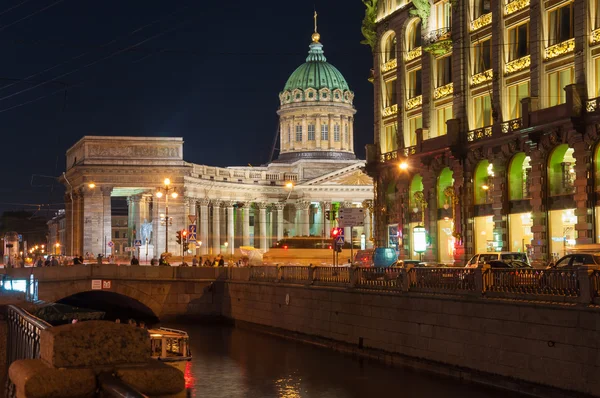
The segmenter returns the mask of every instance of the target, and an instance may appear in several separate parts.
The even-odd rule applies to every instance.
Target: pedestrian
[[[80,265],[81,263],[78,256],[76,255],[73,259],[73,265]]]
[[[80,264],[84,264],[84,260],[83,255],[82,257],[80,254],[79,259]]]
[[[196,255],[194,255],[192,259],[192,265],[193,267],[197,267],[198,265],[198,259]]]
[[[52,258],[50,266],[56,267],[54,266],[59,266],[59,264],[58,259],[54,256],[52,256]]]
[[[139,326],[140,328],[145,329],[146,327],[145,322],[141,321],[140,320]]]
[[[49,267],[51,264],[51,256],[48,256],[44,262],[44,267]]]
[[[42,267],[43,266],[43,262],[41,257],[38,257],[37,262],[36,260],[36,265],[34,266],[38,267]]]
[[[218,267],[224,267],[224,259],[222,255],[220,255],[219,258],[218,263]]]
[[[115,323],[120,324],[121,322],[121,321],[118,317],[115,321]]]
[[[130,265],[135,266],[140,265],[139,262],[139,260],[134,256],[136,255],[134,255],[131,260]]]

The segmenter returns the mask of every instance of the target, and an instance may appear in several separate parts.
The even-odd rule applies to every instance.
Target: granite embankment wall
[[[227,281],[225,285],[222,306],[224,316],[235,320],[302,334],[309,339],[324,340],[326,345],[335,346],[340,341],[349,351],[371,353],[392,364],[407,365],[508,388],[526,390],[540,396],[571,396],[544,390],[545,385],[564,390],[600,396],[600,312],[597,307],[572,304],[548,304],[492,299],[406,293],[402,294],[353,289],[240,281]],[[514,379],[531,382],[527,387],[514,383]]]

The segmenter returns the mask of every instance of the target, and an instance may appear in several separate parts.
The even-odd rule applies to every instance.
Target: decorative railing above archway
[[[502,133],[506,134],[509,133],[519,130],[522,128],[522,122],[521,118],[516,118],[518,119],[514,119],[507,121],[503,122],[501,125],[501,129]]]
[[[552,59],[560,56],[566,54],[574,52],[575,47],[575,43],[574,38],[558,43],[549,47],[545,49],[544,56],[545,59]]]
[[[474,142],[483,139],[492,137],[492,128],[491,126],[487,126],[481,128],[475,129],[468,132],[467,137],[467,141],[470,142]]]
[[[398,158],[398,151],[396,150],[380,154],[380,161],[383,163],[391,162],[397,160]]]

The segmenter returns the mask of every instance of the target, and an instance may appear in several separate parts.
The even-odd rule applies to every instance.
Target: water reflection
[[[385,366],[377,362],[363,361],[333,351],[244,330],[217,326],[169,325],[189,332],[193,359],[185,373],[185,381],[191,388],[191,397],[264,398],[349,398],[401,396],[405,397],[494,398],[507,397],[503,392],[436,376]]]

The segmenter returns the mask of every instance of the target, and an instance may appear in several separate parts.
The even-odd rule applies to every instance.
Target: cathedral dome
[[[308,56],[305,63],[300,66],[292,73],[279,97],[281,105],[302,102],[338,102],[352,104],[354,96],[342,74],[332,65],[328,63],[323,51],[323,45],[318,41],[319,37],[317,33],[313,37],[313,43],[310,44]]]

